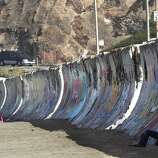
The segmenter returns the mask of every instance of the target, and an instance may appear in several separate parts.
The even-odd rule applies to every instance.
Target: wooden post
[[[37,56],[36,60],[37,68],[39,65],[39,61]]]

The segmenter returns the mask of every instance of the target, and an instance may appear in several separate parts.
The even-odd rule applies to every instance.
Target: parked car
[[[18,65],[20,66],[25,65],[23,66],[28,65],[33,66],[31,65],[35,64],[35,60],[31,60],[31,58],[25,54],[21,52],[17,51],[19,52],[11,51],[4,51],[0,53],[0,65]]]

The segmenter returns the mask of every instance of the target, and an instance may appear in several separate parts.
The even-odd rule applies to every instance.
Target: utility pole
[[[150,41],[150,25],[149,20],[150,20],[149,7],[149,0],[146,0],[146,13],[147,27],[147,41]]]
[[[156,36],[158,39],[158,19],[156,19],[156,32],[157,30]],[[158,0],[155,0],[156,6],[156,11],[158,11]]]
[[[98,13],[97,6],[97,2],[98,1],[94,0],[95,8],[95,23],[96,27],[95,25],[96,31],[96,42],[97,54],[99,54],[99,37],[98,24]]]

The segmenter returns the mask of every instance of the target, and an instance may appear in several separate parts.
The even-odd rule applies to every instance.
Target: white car
[[[31,66],[35,64],[35,60],[23,59],[22,61],[22,65],[30,65]]]

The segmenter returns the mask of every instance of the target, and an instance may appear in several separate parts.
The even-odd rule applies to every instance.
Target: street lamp
[[[146,0],[146,13],[147,27],[147,41],[150,41],[150,25],[149,20],[150,20],[149,7],[149,0]]]
[[[156,38],[158,38],[158,18],[156,16],[156,29],[157,33],[156,34]],[[158,14],[158,0],[155,0],[156,7],[156,11]]]
[[[96,35],[96,42],[97,54],[99,54],[99,37],[98,24],[98,15],[97,6],[97,2],[98,1],[94,0],[95,8],[95,21]]]

